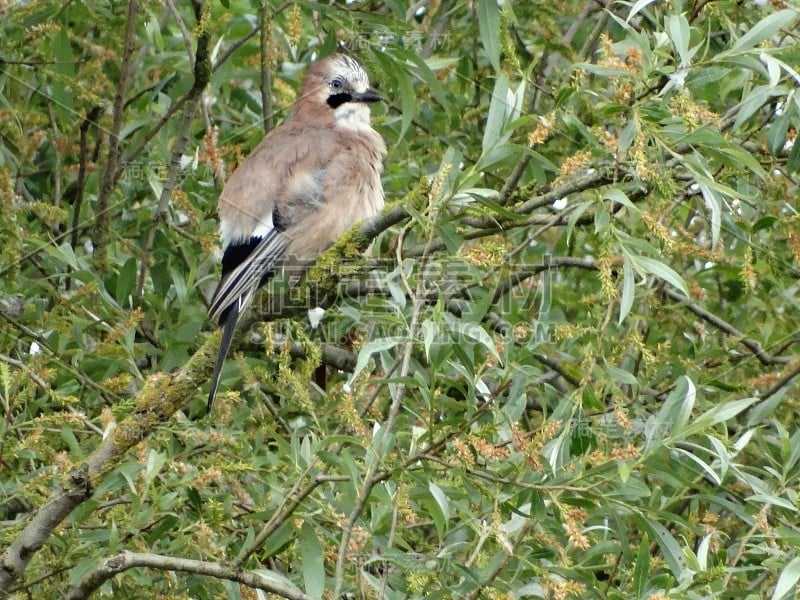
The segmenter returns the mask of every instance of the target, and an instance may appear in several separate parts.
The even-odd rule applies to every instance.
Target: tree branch
[[[156,374],[150,377],[138,396],[136,407],[84,462],[70,472],[60,489],[52,494],[45,504],[38,509],[23,529],[6,549],[0,558],[0,599],[7,598],[11,586],[22,577],[31,560],[60,523],[78,506],[90,498],[96,487],[115,467],[126,452],[148,437],[156,428],[170,419],[175,412],[194,396],[198,382],[207,378],[214,360],[219,339],[219,334],[210,337],[202,347],[190,358],[186,365],[171,376]]]
[[[267,3],[266,0],[262,0],[259,7],[260,55],[260,91],[262,103],[262,113],[264,134],[270,133],[273,126],[272,117],[273,106],[271,89],[272,87],[272,73],[270,67],[269,61],[272,32],[271,16],[268,17]]]
[[[65,595],[65,600],[85,600],[105,582],[126,570],[142,567],[168,571],[179,571],[229,580],[291,600],[310,600],[312,599],[289,582],[284,583],[252,573],[244,572],[220,563],[145,553],[130,552],[126,551],[106,559],[78,583],[72,586]]]
[[[104,251],[108,241],[108,230],[110,221],[109,208],[109,200],[115,184],[118,178],[116,174],[119,155],[120,140],[119,135],[122,127],[124,107],[124,98],[127,90],[130,64],[130,60],[133,50],[138,4],[137,0],[130,0],[128,4],[128,11],[118,85],[117,86],[113,112],[113,122],[109,138],[109,148],[107,158],[97,202],[97,213],[93,236],[95,255],[99,266],[105,263]]]
[[[667,297],[676,302],[681,304],[688,310],[700,318],[721,331],[737,339],[743,345],[750,350],[763,365],[768,366],[779,364],[785,364],[790,362],[794,359],[787,357],[775,357],[765,351],[759,342],[748,337],[729,323],[693,302],[681,294],[665,286],[661,292]]]

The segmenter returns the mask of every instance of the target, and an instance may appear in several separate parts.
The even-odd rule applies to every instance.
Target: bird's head
[[[333,54],[314,63],[310,68],[295,107],[295,115],[335,120],[336,125],[357,129],[369,127],[370,117],[368,103],[382,101],[380,94],[370,87],[368,76],[360,64],[350,57],[340,54]]]

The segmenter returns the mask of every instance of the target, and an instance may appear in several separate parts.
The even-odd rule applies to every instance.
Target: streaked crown
[[[333,54],[313,64],[310,68],[295,110],[296,115],[306,110],[318,112],[325,106],[334,111],[337,120],[351,115],[353,111],[363,114],[365,109],[357,108],[365,103],[375,102],[382,99],[376,91],[370,88],[368,75],[361,65],[351,57],[341,54]]]

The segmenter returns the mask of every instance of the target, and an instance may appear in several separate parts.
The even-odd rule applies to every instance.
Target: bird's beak
[[[369,88],[362,93],[354,94],[353,97],[353,101],[358,102],[362,102],[369,103],[383,101],[384,99],[377,91],[371,88]]]

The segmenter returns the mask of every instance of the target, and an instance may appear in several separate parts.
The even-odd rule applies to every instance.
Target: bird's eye
[[[342,85],[342,81],[338,79],[331,80],[330,87],[335,90],[341,89]]]

